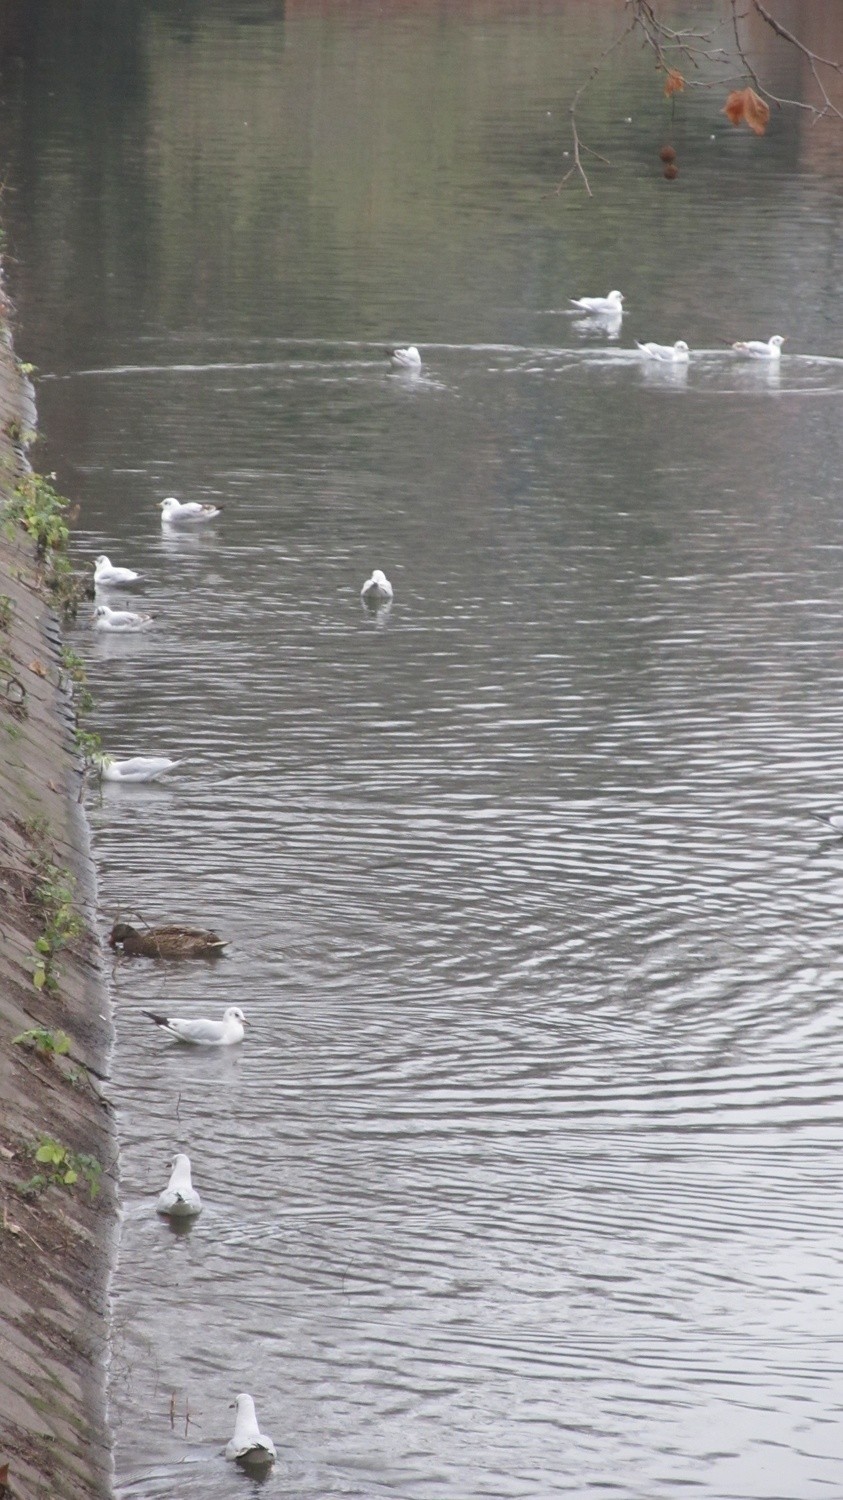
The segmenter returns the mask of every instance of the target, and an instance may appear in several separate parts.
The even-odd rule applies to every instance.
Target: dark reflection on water
[[[107,749],[189,757],[166,782],[91,797],[105,927],[117,912],[215,925],[233,944],[218,966],[122,962],[113,971],[125,1218],[117,1277],[112,1388],[122,1497],[227,1496],[257,1488],[223,1462],[234,1393],[249,1388],[281,1455],[265,1491],[302,1497],[593,1497],[806,1500],[843,1489],[841,1410],[841,842],[808,816],[839,805],[842,671],[837,186],[804,169],[805,138],[780,122],[760,150],[700,100],[682,105],[682,185],[668,191],[652,164],[665,124],[649,66],[631,55],[595,87],[593,130],[611,137],[618,170],[600,177],[597,199],[557,195],[565,101],[622,13],[620,6],[296,7],[209,4],[39,5],[26,10],[2,108],[21,353],[42,368],[38,397],[50,446],[38,458],[82,504],[77,550],[137,566],[154,630],[122,638],[79,629]],[[253,1024],[244,1047],[214,1054],[179,1051],[141,1013],[217,1013],[238,1002]],[[171,1235],[154,1210],[174,1149],[189,1149],[205,1210],[187,1235]],[[630,308],[616,339],[577,324],[566,299],[621,284]],[[220,520],[198,532],[162,533],[154,503],[168,493],[223,503]],[[790,333],[782,368],[736,362],[720,339]],[[683,338],[695,352],[687,370],[642,363],[633,340]],[[420,379],[391,374],[381,349],[398,336],[423,348]],[[369,614],[358,589],[376,565],[396,586],[392,609]]]

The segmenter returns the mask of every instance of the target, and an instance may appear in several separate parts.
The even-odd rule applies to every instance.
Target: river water
[[[124,639],[75,630],[97,703],[91,723],[110,752],[184,754],[187,763],[163,784],[90,795],[104,934],[116,914],[214,924],[232,943],[217,965],[125,963],[114,969],[114,1076],[125,1214],[116,1279],[111,1391],[120,1500],[245,1496],[258,1487],[222,1461],[234,1393],[248,1388],[280,1453],[265,1494],[422,1500],[573,1495],[609,1500],[801,1500],[843,1494],[843,1033],[841,1027],[843,844],[812,817],[843,800],[843,688],[839,137],[780,116],[763,142],[730,127],[713,96],[679,99],[673,121],[646,53],[613,52],[590,97],[594,199],[567,183],[566,102],[622,21],[622,7],[481,0],[464,6],[185,0],[23,5],[4,42],[0,128],[19,353],[36,364],[45,440],[33,456],[80,505],[75,553],[135,565],[155,629]],[[168,1042],[141,1013],[215,1014],[241,1003],[252,1025],[242,1048],[195,1054]],[[206,1208],[187,1234],[175,1235],[153,1210],[174,1149],[188,1149]],[[169,493],[223,504],[218,523],[163,536],[154,503]],[[628,299],[622,331],[581,327],[567,298],[620,286]],[[782,369],[733,360],[721,340],[788,334]],[[633,340],[684,338],[696,353],[686,370],[644,365]],[[392,610],[368,614],[358,589],[377,565],[396,587]],[[421,345],[421,378],[392,374],[381,351],[389,339]],[[680,179],[664,183],[657,150],[668,136],[679,150]],[[778,52],[769,61],[783,93],[805,85]]]

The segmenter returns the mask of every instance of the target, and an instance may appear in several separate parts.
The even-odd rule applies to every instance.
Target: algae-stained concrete
[[[72,739],[73,705],[61,659],[59,626],[42,591],[33,545],[21,528],[10,538],[0,530],[0,1495],[22,1500],[82,1500],[111,1495],[111,1456],[104,1397],[108,1328],[107,1288],[116,1215],[116,1142],[108,1105],[99,1091],[111,1047],[111,1022],[93,918],[94,884],[85,820],[79,801],[80,770]],[[0,307],[0,513],[25,468],[20,436],[35,423],[27,380],[17,366]],[[27,1197],[19,1188],[41,1170],[32,1151],[45,1135],[78,1155],[96,1157],[103,1168],[100,1191],[93,1200],[83,1178],[66,1187],[50,1184]],[[81,924],[55,958],[55,986],[35,987],[36,943],[55,911],[55,887],[66,883],[68,871]],[[55,1056],[12,1041],[23,1032],[39,1028],[68,1035],[71,1050]]]

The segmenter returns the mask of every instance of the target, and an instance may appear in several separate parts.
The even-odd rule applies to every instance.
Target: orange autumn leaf
[[[684,90],[685,86],[685,80],[681,73],[674,69],[668,71],[664,87],[665,96],[669,97],[674,94]]]
[[[766,102],[749,86],[742,90],[733,91],[728,97],[723,111],[735,126],[745,123],[757,135],[763,135],[769,122],[770,110]]]

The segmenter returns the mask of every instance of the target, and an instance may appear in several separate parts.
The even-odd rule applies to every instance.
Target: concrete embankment
[[[72,735],[73,711],[57,621],[45,597],[31,537],[18,525],[12,536],[0,535],[0,1496],[24,1500],[84,1500],[111,1494],[111,1450],[105,1418],[104,1382],[108,1331],[107,1285],[116,1219],[116,1141],[109,1110],[99,1091],[111,1046],[111,1025],[101,955],[93,921],[94,883],[84,816],[79,804],[80,774]],[[19,438],[35,421],[26,380],[17,367],[9,338],[0,325],[0,512],[7,507],[24,470]]]

